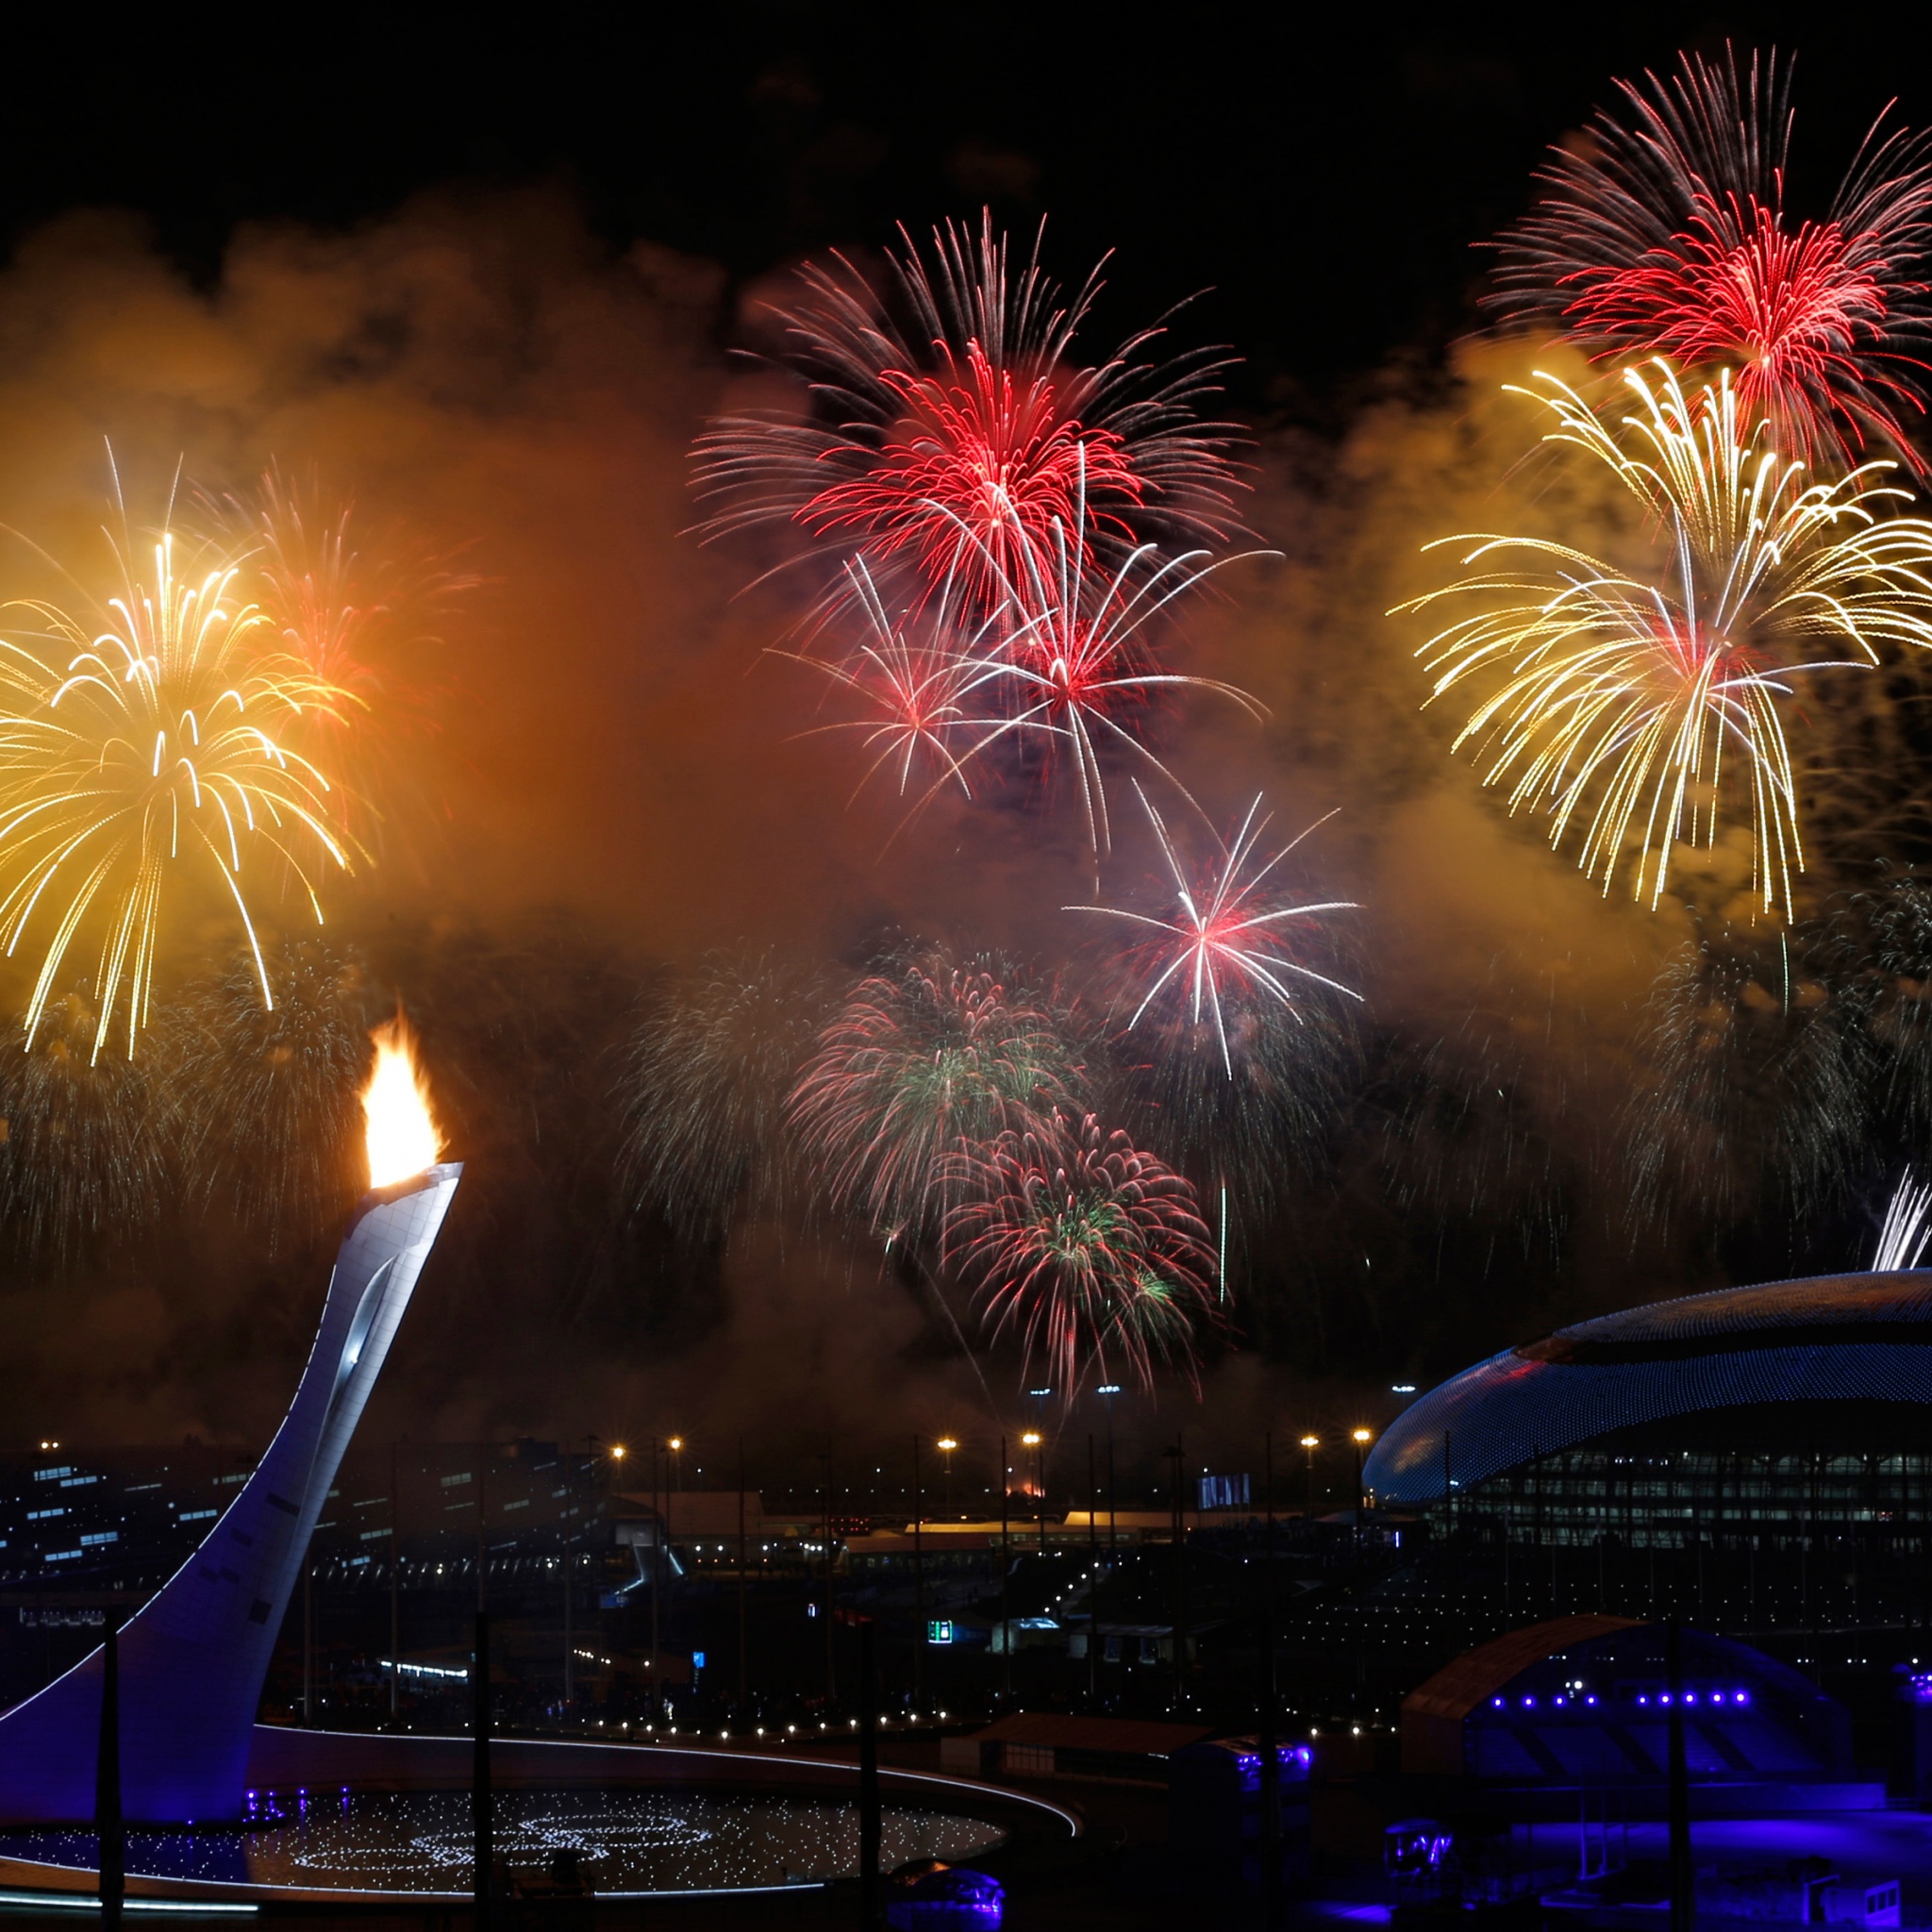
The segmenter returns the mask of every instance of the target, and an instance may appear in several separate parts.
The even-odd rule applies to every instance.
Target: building
[[[1170,1758],[1212,1735],[1209,1725],[1024,1711],[1011,1713],[976,1732],[941,1740],[941,1761],[945,1768],[983,1776],[1065,1777],[1142,1784],[1167,1784]]]
[[[1875,1574],[1924,1567],[1932,1498],[1932,1270],[1831,1276],[1730,1289],[1643,1307],[1574,1324],[1477,1363],[1414,1402],[1386,1431],[1365,1465],[1364,1483],[1379,1506],[1431,1511],[1441,1528],[1474,1529],[1541,1545],[1801,1553],[1833,1544]]]
[[[1511,1631],[1457,1657],[1409,1694],[1402,1707],[1402,1771],[1410,1778],[1451,1780],[1479,1789],[1485,1807],[1510,1817],[1576,1818],[1592,1810],[1621,1819],[1663,1816],[1673,1709],[1683,1733],[1687,1772],[1696,1815],[1768,1816],[1883,1807],[1886,1788],[1857,1775],[1853,1764],[1851,1723],[1846,1710],[1799,1672],[1745,1644],[1694,1630],[1682,1631],[1676,1670],[1671,1669],[1665,1625],[1601,1615],[1572,1615]]]

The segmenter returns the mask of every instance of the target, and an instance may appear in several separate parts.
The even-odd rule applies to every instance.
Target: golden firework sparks
[[[1484,784],[1507,787],[1510,808],[1547,811],[1553,846],[1576,832],[1579,867],[1608,890],[1621,873],[1653,908],[1662,899],[1676,846],[1709,846],[1729,819],[1749,827],[1756,892],[1765,913],[1787,913],[1803,850],[1785,712],[1797,675],[1875,666],[1883,646],[1932,647],[1932,522],[1893,512],[1910,493],[1888,480],[1895,465],[1874,460],[1834,481],[1808,481],[1805,466],[1771,449],[1763,424],[1744,424],[1728,375],[1688,398],[1670,365],[1624,373],[1636,408],[1612,425],[1563,383],[1542,375],[1531,394],[1557,418],[1544,441],[1573,445],[1605,466],[1644,509],[1655,566],[1634,575],[1569,544],[1487,533],[1441,541],[1467,548],[1464,567],[1505,553],[1515,564],[1463,576],[1398,608],[1427,609],[1447,599],[1478,599],[1482,608],[1432,637],[1419,651],[1436,676],[1431,699],[1473,689],[1477,702],[1455,742],[1477,747]]]
[[[41,962],[25,1020],[30,1043],[73,948],[96,932],[94,1058],[119,1027],[131,1056],[149,1013],[162,907],[196,874],[231,903],[248,938],[264,1003],[273,1004],[250,899],[260,874],[278,870],[296,883],[321,923],[314,875],[325,867],[349,871],[355,852],[341,825],[335,787],[320,768],[288,742],[303,719],[358,702],[288,652],[256,606],[240,593],[246,557],[209,550],[183,570],[175,533],[165,528],[153,542],[145,579],[132,540],[108,538],[121,585],[92,625],[49,602],[15,602],[26,626],[0,635],[0,945],[38,951]]]

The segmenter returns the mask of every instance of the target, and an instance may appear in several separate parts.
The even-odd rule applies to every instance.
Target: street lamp
[[[1312,1434],[1306,1434],[1299,1440],[1307,1454],[1307,1514],[1311,1526],[1315,1516],[1315,1482],[1314,1455],[1320,1444],[1319,1437]]]
[[[1351,1432],[1351,1441],[1354,1446],[1355,1471],[1355,1499],[1356,1541],[1360,1542],[1360,1520],[1364,1506],[1362,1484],[1363,1457],[1365,1448],[1373,1439],[1371,1430],[1358,1426]]]
[[[948,1435],[938,1440],[937,1446],[944,1458],[945,1481],[945,1507],[949,1517],[952,1506],[951,1479],[954,1453],[959,1445],[957,1440]]]
[[[1046,1547],[1046,1516],[1043,1474],[1043,1436],[1037,1429],[1023,1433],[1022,1443],[1035,1452],[1036,1475],[1036,1496],[1039,1513],[1040,1541],[1042,1554]]]
[[[681,1452],[684,1446],[683,1438],[675,1436],[668,1439],[667,1446],[673,1457],[674,1483],[675,1491],[680,1493],[682,1489],[681,1469]]]
[[[1117,1521],[1114,1444],[1114,1408],[1113,1398],[1123,1392],[1122,1385],[1110,1383],[1097,1386],[1096,1393],[1104,1398],[1108,1422],[1108,1491],[1109,1522],[1108,1543],[1110,1557],[1116,1546],[1116,1526]]]

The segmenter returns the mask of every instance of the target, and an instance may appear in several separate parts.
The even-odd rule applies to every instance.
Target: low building
[[[984,1776],[1061,1777],[1165,1786],[1173,1755],[1210,1736],[1210,1726],[1018,1711],[977,1732],[941,1740],[943,1768]]]
[[[1258,1895],[1265,1882],[1264,1848],[1268,1838],[1263,1755],[1257,1739],[1251,1736],[1205,1740],[1177,1749],[1170,1757],[1170,1857],[1177,1880],[1188,1890]],[[1304,1880],[1308,1873],[1310,1841],[1309,1776],[1314,1753],[1307,1744],[1277,1743],[1273,1838],[1276,1863],[1275,1884],[1284,1891]]]
[[[1402,1707],[1402,1765],[1405,1775],[1475,1788],[1485,1807],[1512,1818],[1576,1817],[1582,1805],[1609,1798],[1626,1818],[1664,1815],[1672,1718],[1681,1721],[1693,1812],[1699,1815],[1765,1816],[1882,1806],[1885,1786],[1859,1777],[1853,1764],[1849,1715],[1801,1674],[1747,1645],[1695,1630],[1682,1630],[1677,1669],[1671,1671],[1664,1624],[1579,1614],[1513,1630],[1459,1657],[1409,1694]]]

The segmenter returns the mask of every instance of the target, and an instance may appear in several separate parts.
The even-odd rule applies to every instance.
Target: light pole
[[[1009,1544],[1010,1474],[1007,1463],[1008,1439],[1003,1431],[999,1445],[999,1475],[1001,1529],[1001,1643],[1003,1656],[1006,1703],[1010,1704],[1012,1692],[1012,1657],[1009,1589],[1010,1585],[1011,1554]]]
[[[682,1437],[674,1436],[668,1439],[667,1446],[671,1454],[675,1491],[681,1494],[682,1487],[681,1454],[684,1444]]]
[[[1307,1454],[1307,1523],[1311,1531],[1315,1517],[1316,1493],[1314,1456],[1320,1445],[1320,1438],[1313,1434],[1305,1434],[1299,1440]]]
[[[1364,1548],[1362,1523],[1364,1506],[1362,1476],[1364,1450],[1373,1438],[1369,1429],[1358,1427],[1350,1432],[1354,1452],[1354,1500],[1352,1542],[1355,1561],[1359,1565]]]
[[[658,1438],[651,1439],[652,1568],[651,1574],[651,1652],[649,1682],[651,1718],[654,1724],[662,1718],[661,1703],[660,1607],[663,1574],[662,1554],[667,1532],[668,1508],[659,1509],[659,1470],[660,1449]]]
[[[1041,1553],[1045,1553],[1047,1541],[1043,1471],[1043,1437],[1038,1430],[1030,1430],[1022,1435],[1023,1445],[1033,1449],[1035,1455],[1036,1475],[1036,1498],[1038,1508],[1040,1545]]]
[[[1109,1519],[1108,1545],[1110,1567],[1113,1561],[1116,1545],[1117,1502],[1115,1471],[1113,1398],[1122,1392],[1122,1384],[1099,1385],[1096,1392],[1104,1398],[1108,1424],[1108,1513]]]
[[[959,1445],[957,1440],[949,1436],[940,1438],[936,1445],[943,1457],[945,1495],[945,1507],[949,1518],[952,1510],[952,1487],[953,1455]]]
[[[919,1441],[915,1431],[911,1441],[912,1459],[912,1513],[915,1605],[913,1662],[913,1704],[916,1712],[922,1700],[924,1668],[923,1659],[927,1635],[923,1569],[923,1491]]]

